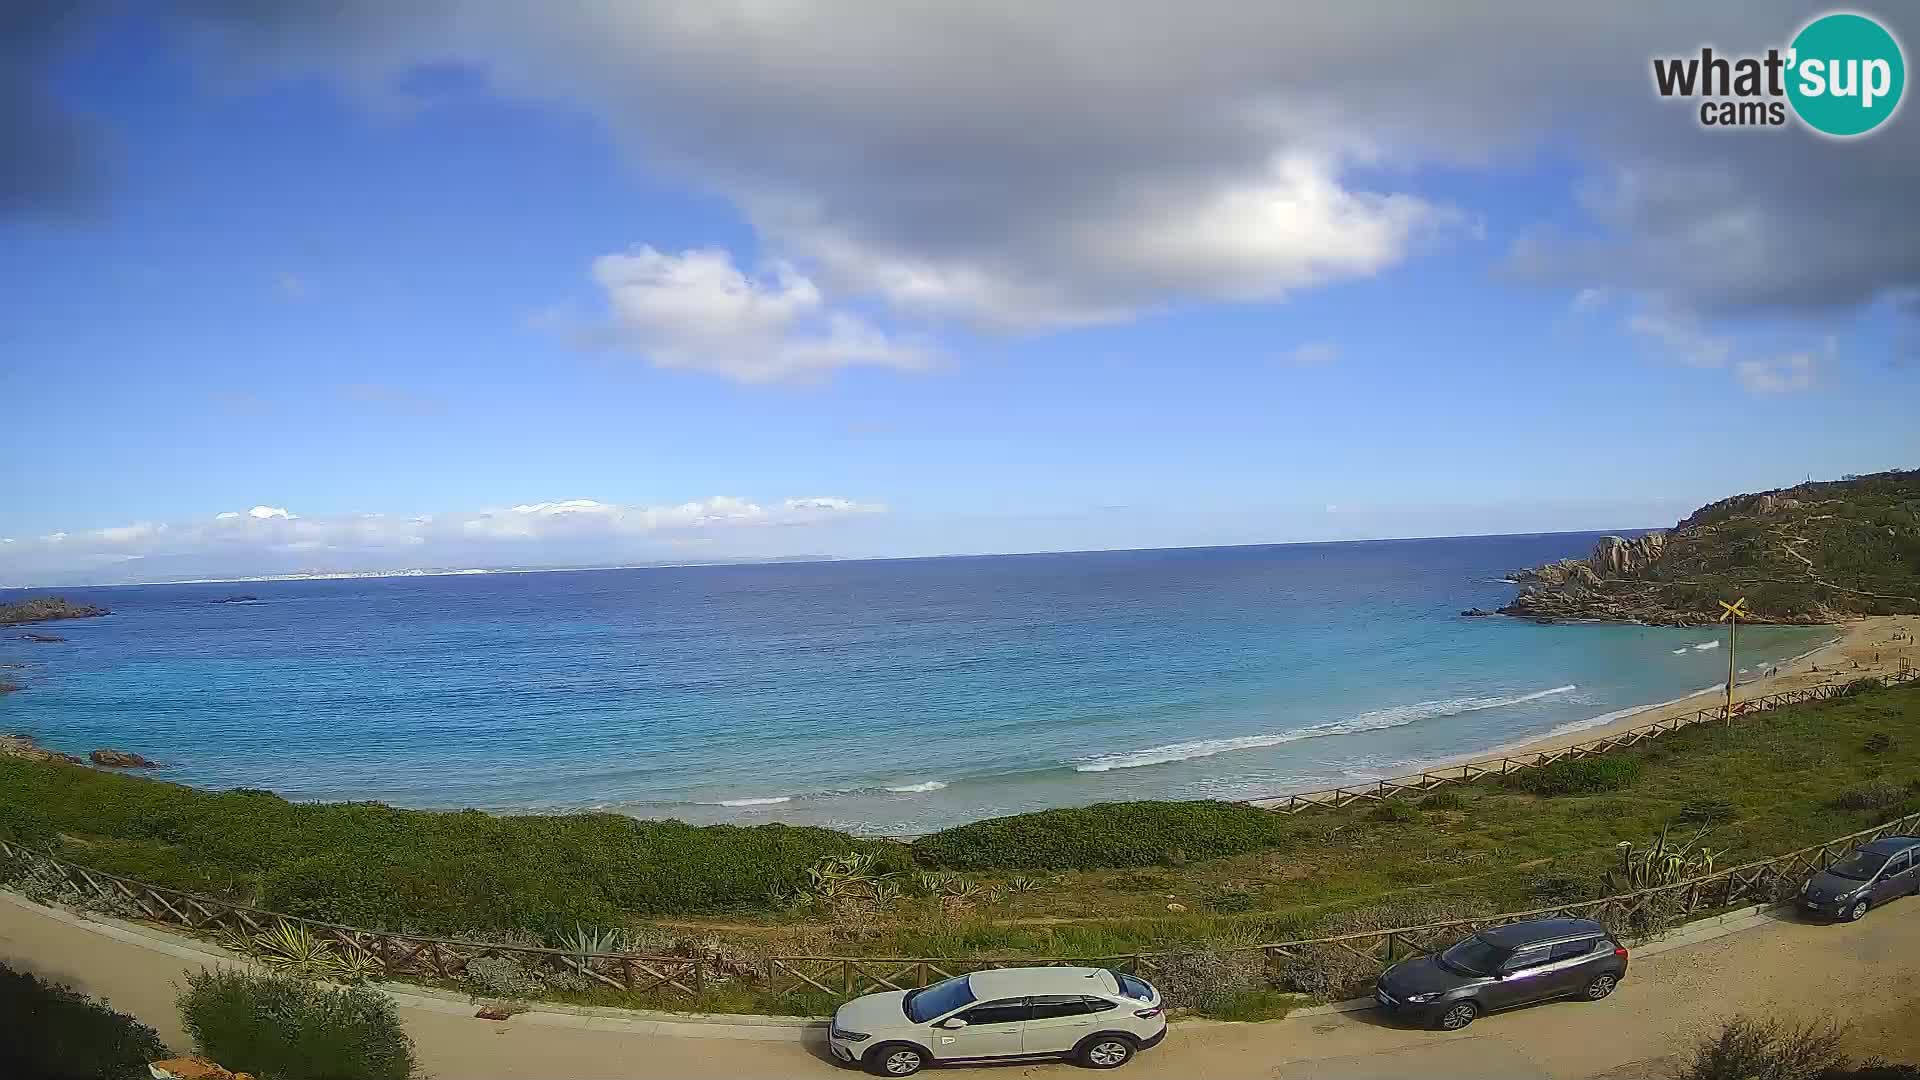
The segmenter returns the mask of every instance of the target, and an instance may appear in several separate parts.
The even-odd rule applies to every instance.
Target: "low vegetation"
[[[1874,1060],[1855,1062],[1842,1050],[1846,1029],[1830,1019],[1820,1018],[1794,1023],[1775,1018],[1739,1016],[1725,1023],[1717,1033],[1701,1041],[1673,1072],[1674,1080],[1920,1080],[1920,1067]]]
[[[697,827],[600,815],[553,817],[414,812],[373,805],[294,805],[262,792],[205,793],[161,782],[51,763],[0,760],[0,833],[109,872],[332,921],[564,948],[570,935],[621,930],[634,951],[673,955],[819,955],[1108,957],[1409,925],[1595,898],[1627,878],[1650,880],[1791,850],[1920,809],[1920,687],[1894,687],[1756,715],[1734,726],[1698,725],[1631,749],[1518,774],[1506,781],[1448,787],[1415,801],[1286,815],[1230,803],[1141,803],[1055,810],[964,825],[903,845],[801,827]],[[502,997],[535,994],[598,1004],[643,1004],[602,989],[552,984],[553,977],[494,963],[458,988]],[[1327,965],[1293,968],[1285,985],[1249,988],[1325,995],[1353,981],[1331,954]],[[709,1008],[778,1008],[743,987],[708,986]]]
[[[293,975],[248,973],[234,970],[204,970],[191,975],[178,1000],[183,1022],[199,1054],[235,1072],[245,1072],[270,1080],[407,1080],[414,1072],[413,1048],[400,1023],[393,999],[363,988],[329,989]]]
[[[14,602],[0,603],[0,627],[67,619],[98,617],[110,614],[109,609],[83,604],[75,604],[59,597],[36,597]]]
[[[154,1029],[68,988],[0,964],[0,1017],[5,1017],[4,1035],[0,1035],[0,1076],[57,1080],[132,1080],[149,1077],[148,1063],[171,1056]]]

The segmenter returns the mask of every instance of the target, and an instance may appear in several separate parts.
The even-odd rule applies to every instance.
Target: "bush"
[[[1449,811],[1465,809],[1468,801],[1465,795],[1458,789],[1449,787],[1432,793],[1421,799],[1418,805],[1423,810],[1445,810]]]
[[[1840,1047],[1844,1031],[1830,1020],[1817,1020],[1790,1026],[1778,1020],[1739,1016],[1725,1023],[1718,1034],[1701,1042],[1675,1073],[1676,1080],[1814,1080],[1826,1072],[1845,1068],[1849,1064]]]
[[[0,1016],[6,1019],[5,1035],[0,1038],[0,1075],[65,1080],[131,1080],[148,1077],[147,1063],[171,1056],[153,1029],[61,985],[50,983],[0,964]]]
[[[1171,1007],[1192,1009],[1212,1015],[1243,994],[1268,989],[1263,972],[1263,957],[1259,951],[1234,951],[1225,946],[1182,947],[1160,957],[1152,979]]]
[[[1508,787],[1544,797],[1612,792],[1630,787],[1640,776],[1642,765],[1637,759],[1625,757],[1590,757],[1557,761],[1542,767],[1516,772],[1505,778],[1504,782]]]
[[[1851,696],[1878,691],[1884,688],[1884,683],[1877,677],[1868,676],[1852,680],[1844,684],[1838,692],[1839,696]]]
[[[1180,802],[1144,801],[1044,811],[971,823],[922,837],[912,844],[913,857],[924,866],[958,870],[1007,869],[1082,869],[1178,866],[1193,861],[1291,845],[1297,833],[1288,816],[1242,804],[1212,801]]]
[[[1845,789],[1831,800],[1831,805],[1841,810],[1884,810],[1899,806],[1905,802],[1909,791],[1906,787],[1886,780],[1873,780]]]
[[[408,1080],[413,1071],[413,1047],[401,1026],[394,1003],[384,995],[361,987],[331,990],[292,977],[205,969],[189,976],[188,989],[177,999],[185,1026],[198,1052],[230,1069],[277,1080]]]
[[[1893,738],[1885,732],[1874,732],[1864,743],[1863,748],[1866,753],[1876,755],[1882,754],[1893,748]]]

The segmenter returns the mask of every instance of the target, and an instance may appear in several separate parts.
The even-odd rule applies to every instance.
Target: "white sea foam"
[[[1435,718],[1519,704],[1575,690],[1577,686],[1571,684],[1511,697],[1482,696],[1430,701],[1365,712],[1344,720],[1328,722],[1290,731],[1232,738],[1201,740],[1096,757],[1073,766],[1077,772],[1098,772],[1147,766],[1212,756],[1227,752],[1268,747],[1306,739],[1392,728]]]
[[[791,796],[753,798],[729,800],[722,800],[717,804],[724,807],[734,808],[783,804],[791,801]]]
[[[1583,730],[1606,726],[1619,720],[1638,714],[1675,705],[1702,694],[1721,689],[1721,685],[1716,684],[1701,688],[1680,697],[1664,701],[1630,707],[1601,714],[1555,727],[1547,732],[1493,748],[1492,753],[1504,752],[1545,739]]]
[[[1690,650],[1688,647],[1683,646],[1683,647],[1672,650],[1672,655],[1683,655]]]
[[[1691,647],[1696,651],[1705,651],[1719,648],[1722,645],[1719,639],[1695,644]]]
[[[949,786],[946,782],[935,780],[911,784],[886,787],[886,791],[896,793],[921,793],[941,790]]]

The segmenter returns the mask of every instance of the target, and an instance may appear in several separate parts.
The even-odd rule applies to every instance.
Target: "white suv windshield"
[[[975,1002],[976,998],[972,992],[966,976],[961,976],[909,994],[904,1003],[904,1010],[909,1019],[916,1023],[924,1023]]]

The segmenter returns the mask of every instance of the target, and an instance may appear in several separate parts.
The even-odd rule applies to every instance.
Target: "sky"
[[[1652,89],[1651,57],[1779,47],[1823,7],[1763,2],[1678,5],[1400,4],[890,3],[49,3],[27,0],[0,17],[0,585],[37,585],[413,567],[536,566],[769,557],[871,557],[1656,527],[1731,493],[1920,463],[1920,121],[1909,106],[1866,137],[1830,140],[1799,126],[1716,132]],[[1920,40],[1920,15],[1886,4],[1862,7],[1904,40]]]

